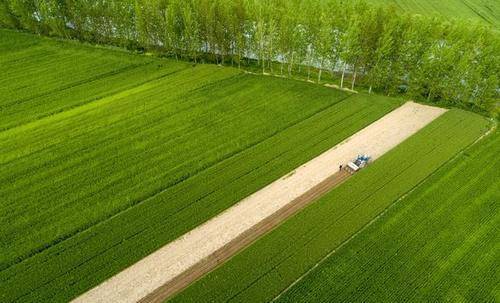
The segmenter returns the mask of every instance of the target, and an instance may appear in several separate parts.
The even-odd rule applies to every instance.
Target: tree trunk
[[[270,73],[273,74],[273,65],[272,67],[273,61],[272,55],[273,51],[273,46],[271,42],[270,46],[269,57],[269,65]]]
[[[281,61],[281,65],[280,72],[281,76],[283,76],[283,72],[284,64],[283,60]]]
[[[369,94],[373,93],[372,92],[372,85],[370,85],[369,88]]]
[[[343,70],[342,73],[341,82],[340,87],[343,88],[344,79],[345,75],[345,71],[346,71],[347,64],[344,64]]]
[[[308,67],[308,72],[307,81],[311,80],[310,79],[311,68],[309,64]]]
[[[322,71],[322,69],[324,62],[322,59],[321,61],[318,74],[318,83],[322,82],[321,81]]]
[[[357,72],[355,68],[354,70],[353,79],[351,87],[351,90],[355,90],[354,89],[356,78]]]

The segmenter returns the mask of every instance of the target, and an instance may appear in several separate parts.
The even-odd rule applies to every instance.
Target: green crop
[[[368,0],[367,2],[372,3],[389,5],[393,5],[402,11],[424,15],[439,15],[447,17],[468,20],[481,21],[492,25],[498,28],[500,24],[500,6],[497,1],[487,0],[475,0],[471,1],[455,0],[442,1],[426,0],[412,1],[414,0]]]
[[[27,73],[22,82],[37,88],[31,92],[22,90],[20,84],[10,83],[8,90],[19,90],[21,98],[33,98],[27,103],[11,102],[9,98],[2,98],[2,120],[5,130],[0,132],[0,176],[1,218],[0,293],[2,302],[20,301],[47,302],[67,301],[116,273],[323,152],[400,105],[402,100],[373,96],[355,95],[303,82],[244,74],[235,69],[206,65],[189,66],[174,61],[130,56],[124,53],[59,42],[56,48],[44,39],[17,49],[22,60],[28,59],[23,54],[33,48],[39,59],[26,61],[22,69],[39,72]],[[135,65],[133,75],[121,73],[102,79],[109,87],[92,84],[92,64],[96,70],[96,77],[114,68],[99,60],[102,54],[105,61]],[[38,64],[46,65],[61,52],[82,60],[60,60],[45,84],[36,82],[40,77]],[[63,89],[75,81],[83,83],[81,88],[70,91]],[[15,64],[15,54],[9,51],[9,64]],[[159,64],[163,65],[154,76],[149,73]],[[66,67],[77,74],[65,77]],[[10,118],[12,112],[27,119]],[[43,99],[32,95],[38,91],[44,94]],[[17,73],[9,68],[5,72]],[[129,83],[129,76],[136,80]]]
[[[496,132],[444,166],[408,196],[393,207],[383,217],[330,257],[280,298],[279,302],[304,302],[319,301],[334,298],[339,301],[360,302],[396,302],[400,301],[429,302],[459,301],[480,302],[493,302],[498,300],[498,274],[499,260],[500,188],[497,183],[500,178],[500,132]]]
[[[234,257],[222,266],[207,275],[173,298],[173,302],[222,302],[226,301],[251,302],[262,302],[271,300],[324,257],[359,230],[400,197],[418,185],[456,153],[467,146],[486,130],[488,124],[486,120],[473,114],[453,109],[379,159],[366,169],[362,171],[293,217]]]
[[[123,52],[84,46],[72,43],[65,43],[18,33],[2,30],[0,36],[0,50],[2,54],[0,61],[1,70],[0,79],[0,130],[4,130],[91,102],[118,92],[138,86],[148,81],[158,78],[187,67],[187,64],[170,61],[156,60],[141,56],[136,56]]]

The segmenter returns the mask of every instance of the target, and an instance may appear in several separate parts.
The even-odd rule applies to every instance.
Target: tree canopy
[[[311,68],[318,71],[316,81],[321,82],[323,70],[337,76],[340,87],[349,81],[351,90],[362,84],[371,91],[388,94],[403,94],[410,98],[443,102],[484,111],[498,111],[500,67],[500,40],[497,31],[479,24],[401,13],[388,6],[374,6],[361,1],[323,0],[304,1],[297,0],[64,0],[0,0],[0,26],[25,30],[41,34],[77,39],[94,43],[111,44],[136,49],[153,50],[178,59],[236,65],[242,67],[257,63],[262,72],[289,76],[302,71],[311,80]]]

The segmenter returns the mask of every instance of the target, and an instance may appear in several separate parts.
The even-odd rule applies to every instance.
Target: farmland
[[[187,63],[177,63],[169,62],[168,67],[163,61],[153,60],[143,56],[134,56],[121,51],[113,51],[83,46],[75,43],[64,43],[30,35],[1,30],[0,39],[0,49],[2,53],[0,60],[2,71],[0,79],[0,130],[4,130],[72,108],[139,85],[150,80],[158,78],[186,67]]]
[[[416,190],[388,211],[386,215],[333,255],[282,296],[278,302],[307,302],[334,297],[340,301],[362,302],[387,301],[443,302],[449,301],[494,302],[500,298],[498,283],[499,254],[500,220],[499,204],[500,190],[498,183],[500,176],[500,135],[497,131],[443,167]]]
[[[215,264],[169,293],[173,302],[273,301],[289,302],[340,299],[347,301],[455,300],[488,301],[499,300],[497,271],[498,239],[498,131],[472,148],[471,144],[488,130],[499,113],[499,3],[487,0],[445,2],[390,0],[353,1],[333,0],[300,1],[152,0],[62,1],[0,0],[0,302],[66,302],[92,289],[107,289],[80,302],[111,301],[101,293],[119,293],[124,300],[154,299],[155,292],[210,258]],[[345,170],[347,162],[364,151],[375,161],[353,176]],[[383,121],[403,108],[403,114]],[[474,25],[463,19],[481,21]]]
[[[9,33],[1,46],[7,54],[1,67],[16,64],[18,54],[23,61],[24,78],[20,71],[17,77],[29,85],[28,77],[38,86],[36,90],[22,90],[23,83],[2,78],[10,97],[1,99],[4,131],[0,132],[0,166],[1,226],[0,292],[2,301],[65,301],[95,285],[222,211],[248,195],[314,157],[400,105],[400,100],[377,96],[353,95],[307,83],[246,75],[235,69],[206,65],[193,66],[168,60],[142,58],[124,53],[60,42]],[[137,82],[120,81],[120,73],[105,78],[109,91],[87,79],[96,79],[118,68],[97,62],[97,74],[93,76],[91,66],[94,52],[103,52],[107,63],[124,64],[128,59],[138,75],[142,72],[153,79],[137,76]],[[41,68],[38,62],[48,62],[55,57],[60,58],[57,69]],[[83,60],[65,60],[75,49]],[[25,120],[11,119],[10,113],[26,114]],[[67,76],[59,70],[73,70],[74,64],[82,64]],[[45,72],[50,74],[51,81],[39,81]],[[68,96],[66,89],[75,89]],[[9,102],[19,95],[18,102]]]
[[[178,302],[221,302],[231,300],[236,301],[253,302],[268,301],[272,299],[310,268],[366,224],[400,197],[424,180],[456,153],[470,144],[489,127],[489,123],[481,117],[461,111],[452,110],[439,118],[421,131],[385,155],[368,168],[347,181],[255,243],[222,266],[189,287],[171,301]]]
[[[411,13],[415,13],[425,15],[439,15],[447,17],[484,22],[493,26],[499,29],[500,23],[500,2],[493,0],[450,0],[444,1],[422,0],[370,0],[369,2],[377,4],[389,5],[393,5],[400,10]]]

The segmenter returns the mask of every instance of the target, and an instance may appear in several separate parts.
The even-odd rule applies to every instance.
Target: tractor
[[[371,157],[367,155],[358,155],[358,157],[354,160],[350,162],[349,161],[345,167],[344,165],[344,169],[351,174],[353,174],[357,172],[365,167],[369,164]]]

